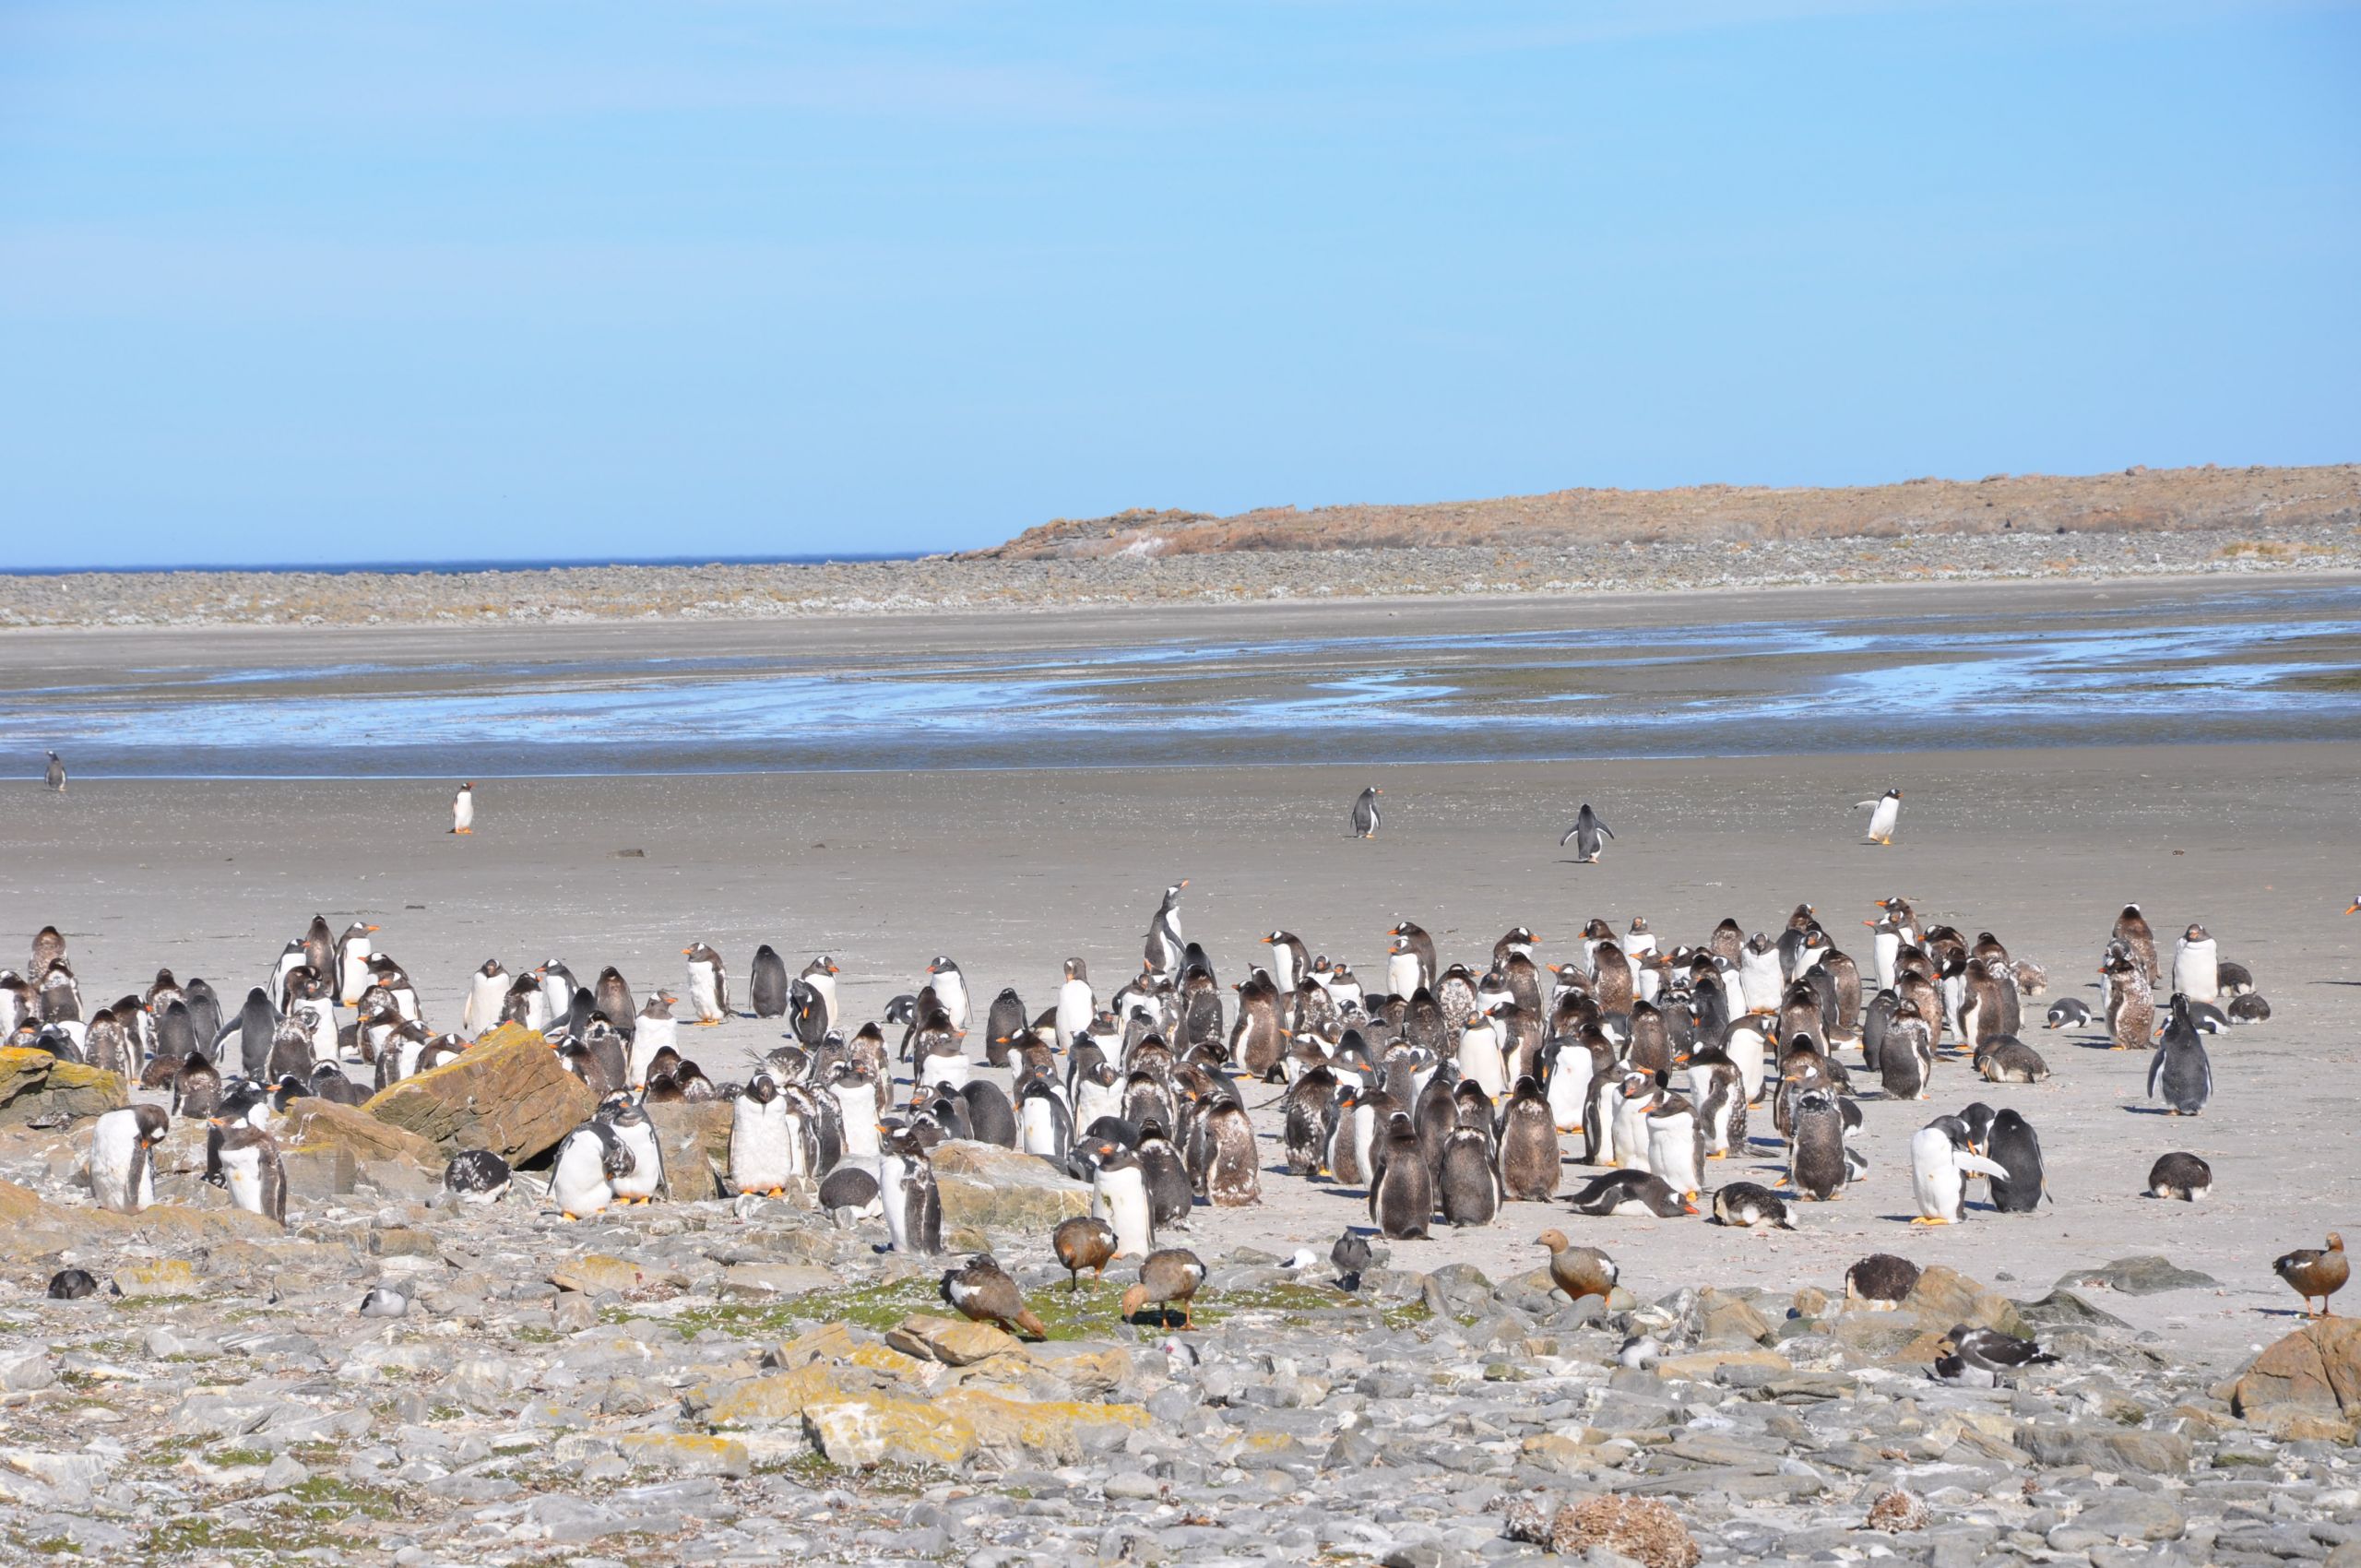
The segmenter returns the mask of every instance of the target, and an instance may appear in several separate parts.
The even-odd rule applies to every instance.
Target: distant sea
[[[169,564],[7,567],[0,575],[41,577],[88,575],[113,575],[231,573],[270,575],[455,575],[587,568],[688,567],[758,565],[816,565],[917,560],[937,552],[640,558],[496,559],[457,561],[403,560],[316,564]]]
[[[81,777],[454,777],[1022,767],[1147,767],[1902,752],[1952,748],[2361,739],[2361,588],[2306,587],[2144,596],[2135,603],[1943,612],[1933,599],[1876,600],[1813,619],[1712,618],[1712,596],[1699,597],[1701,622],[1679,626],[1607,625],[1569,600],[1563,623],[1539,629],[1401,636],[1156,636],[1097,647],[940,651],[924,644],[846,654],[803,640],[783,652],[684,658],[658,632],[613,642],[612,652],[536,655],[525,641],[495,659],[456,661],[446,653],[341,664],[268,661],[269,639],[241,643],[257,660],[228,668],[151,664],[75,677],[30,669],[0,698],[0,728],[37,776],[42,747],[56,747]]]

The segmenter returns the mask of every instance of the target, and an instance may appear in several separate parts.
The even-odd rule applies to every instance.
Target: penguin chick
[[[1717,1222],[1726,1227],[1753,1229],[1768,1227],[1793,1230],[1797,1229],[1786,1202],[1769,1189],[1753,1182],[1734,1182],[1717,1189],[1713,1195],[1713,1212]]]

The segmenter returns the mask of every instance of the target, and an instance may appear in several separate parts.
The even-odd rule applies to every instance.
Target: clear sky
[[[1940,474],[2361,459],[2361,12],[2331,4],[1834,4],[1623,0],[1546,6],[1354,4],[1018,6],[666,1],[110,4],[12,0],[0,6],[0,565],[864,552],[988,543],[1039,520],[1150,505],[1211,510],[1708,481],[1857,482]]]

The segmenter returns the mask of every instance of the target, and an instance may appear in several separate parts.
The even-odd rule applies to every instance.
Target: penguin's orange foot
[[[1712,1151],[1705,1157],[1709,1159],[1726,1159],[1729,1154],[1726,1150]]]
[[[1947,1219],[1921,1216],[1913,1218],[1909,1223],[1915,1227],[1931,1227],[1947,1225],[1952,1222]]]
[[[560,1218],[562,1222],[575,1222],[580,1218],[571,1212],[562,1211]]]

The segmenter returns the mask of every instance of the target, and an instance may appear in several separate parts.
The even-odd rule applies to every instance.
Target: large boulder
[[[1940,1331],[1960,1324],[1994,1328],[2019,1337],[2032,1337],[2032,1332],[2011,1300],[1943,1265],[1928,1265],[1901,1304],[1902,1311],[1913,1314],[1921,1327]]]
[[[46,1051],[30,1049],[0,1049],[0,1125],[53,1124],[71,1120],[96,1116],[128,1104],[127,1087],[119,1075],[63,1060]]]
[[[2236,1416],[2266,1424],[2295,1416],[2326,1417],[2349,1421],[2361,1417],[2361,1318],[2329,1318],[2309,1323],[2266,1348],[2223,1390]]]
[[[729,1100],[653,1103],[646,1107],[663,1150],[670,1194],[675,1201],[694,1201],[725,1194],[721,1177],[726,1173],[734,1109]]]
[[[953,1140],[937,1146],[931,1153],[945,1233],[961,1228],[1043,1234],[1062,1220],[1089,1213],[1091,1187],[1064,1175],[1038,1157],[984,1143]]]
[[[392,1085],[371,1099],[362,1109],[377,1119],[429,1140],[445,1158],[471,1149],[489,1148],[514,1164],[547,1152],[594,1112],[598,1102],[589,1087],[564,1069],[540,1034],[509,1024],[483,1037],[452,1062]]]
[[[291,1103],[283,1142],[291,1147],[340,1149],[349,1152],[356,1162],[397,1160],[439,1174],[447,1157],[429,1139],[357,1108],[316,1098],[302,1098]]]

